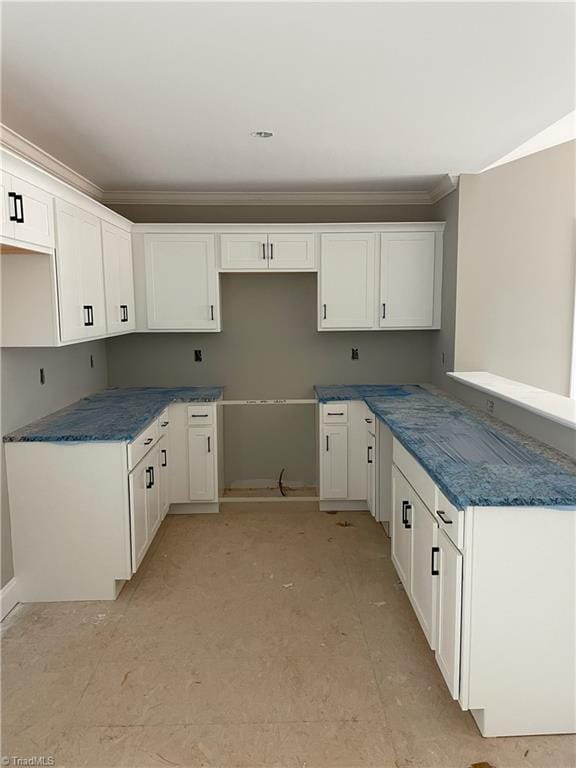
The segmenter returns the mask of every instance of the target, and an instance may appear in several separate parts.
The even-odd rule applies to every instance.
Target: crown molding
[[[428,193],[430,203],[434,204],[457,188],[458,182],[458,176],[446,174],[440,180]]]
[[[6,126],[0,123],[0,146],[21,158],[96,200],[101,201],[105,192],[98,186],[77,172],[22,136]]]
[[[426,191],[361,192],[198,192],[108,190],[104,192],[103,200],[104,204],[175,205],[211,206],[284,205],[369,206],[430,204],[430,194]]]

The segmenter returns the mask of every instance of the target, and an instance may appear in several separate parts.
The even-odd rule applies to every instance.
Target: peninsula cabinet
[[[315,249],[315,237],[314,233],[285,232],[283,233],[250,233],[222,234],[220,238],[221,265],[221,271],[312,271],[316,270]]]
[[[195,331],[221,331],[220,321],[219,281],[216,267],[215,236],[210,234],[150,234],[144,236],[145,268],[146,326],[148,330]]]
[[[575,732],[576,728],[576,680],[574,673],[576,610],[574,572],[576,532],[576,507],[505,506],[455,508],[413,456],[396,439],[393,444],[392,539],[392,560],[449,690],[463,710],[470,710],[483,736],[513,736]]]

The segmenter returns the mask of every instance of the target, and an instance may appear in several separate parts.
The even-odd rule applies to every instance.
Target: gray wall
[[[107,383],[107,368],[104,342],[99,341],[52,349],[2,349],[1,361],[2,435],[67,405],[86,395],[104,388]],[[13,576],[12,550],[8,498],[5,476],[5,454],[2,448],[1,478],[1,586],[5,585]],[[46,384],[40,385],[39,370],[42,366],[45,370]],[[90,369],[90,357],[92,353],[96,367]]]
[[[227,399],[267,398],[309,398],[313,396],[313,385],[327,383],[430,382],[435,332],[317,332],[317,277],[311,273],[287,274],[222,274],[221,279],[223,332],[216,334],[139,334],[107,340],[109,382],[113,385],[144,385],[225,384]],[[226,482],[276,477],[281,468],[285,466],[287,479],[313,482],[316,461],[313,416],[308,406],[279,408],[231,406],[226,409]],[[204,362],[194,363],[193,349],[202,349]],[[359,348],[359,361],[351,361],[351,347]]]

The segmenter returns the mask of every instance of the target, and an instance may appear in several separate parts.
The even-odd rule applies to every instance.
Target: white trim
[[[425,205],[431,203],[431,193],[425,190],[421,191],[406,190],[382,192],[307,192],[303,191],[289,192],[209,192],[108,190],[104,192],[103,203],[108,204],[188,205],[201,206],[294,205],[321,205],[332,206],[345,205],[350,206]]]
[[[448,376],[457,381],[480,391],[488,393],[505,401],[576,431],[576,400],[567,397],[483,371],[475,371],[473,372],[447,372]]]
[[[255,497],[245,496],[224,496],[219,499],[219,503],[270,503],[309,502],[319,502],[319,496],[280,496],[276,497],[272,496]]]
[[[101,201],[104,193],[100,187],[39,147],[6,126],[0,123],[0,145],[20,157],[30,162],[55,177],[96,200]]]
[[[300,223],[255,223],[249,224],[207,223],[140,223],[131,225],[133,233],[144,234],[160,234],[164,233],[185,234],[196,234],[203,233],[207,234],[234,233],[259,233],[272,234],[276,232],[301,232],[338,233],[361,232],[365,233],[430,231],[443,232],[445,228],[445,222],[439,221],[426,222],[380,222],[324,223],[320,222],[304,224]]]
[[[447,174],[429,191],[429,203],[435,203],[456,189],[458,184],[458,176]]]
[[[490,165],[480,171],[481,173],[506,163],[514,161],[524,157],[576,139],[576,111],[572,111],[525,142]]]
[[[18,585],[15,577],[12,578],[0,591],[0,621],[2,621],[14,608],[20,601],[19,598]]]

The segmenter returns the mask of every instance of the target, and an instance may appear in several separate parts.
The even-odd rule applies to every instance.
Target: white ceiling
[[[352,191],[421,190],[431,187],[443,174],[479,171],[574,109],[574,6],[570,3],[423,3],[90,3],[12,3],[3,4],[2,122],[105,189],[213,191]],[[261,129],[275,131],[272,140],[253,139],[249,133]]]

